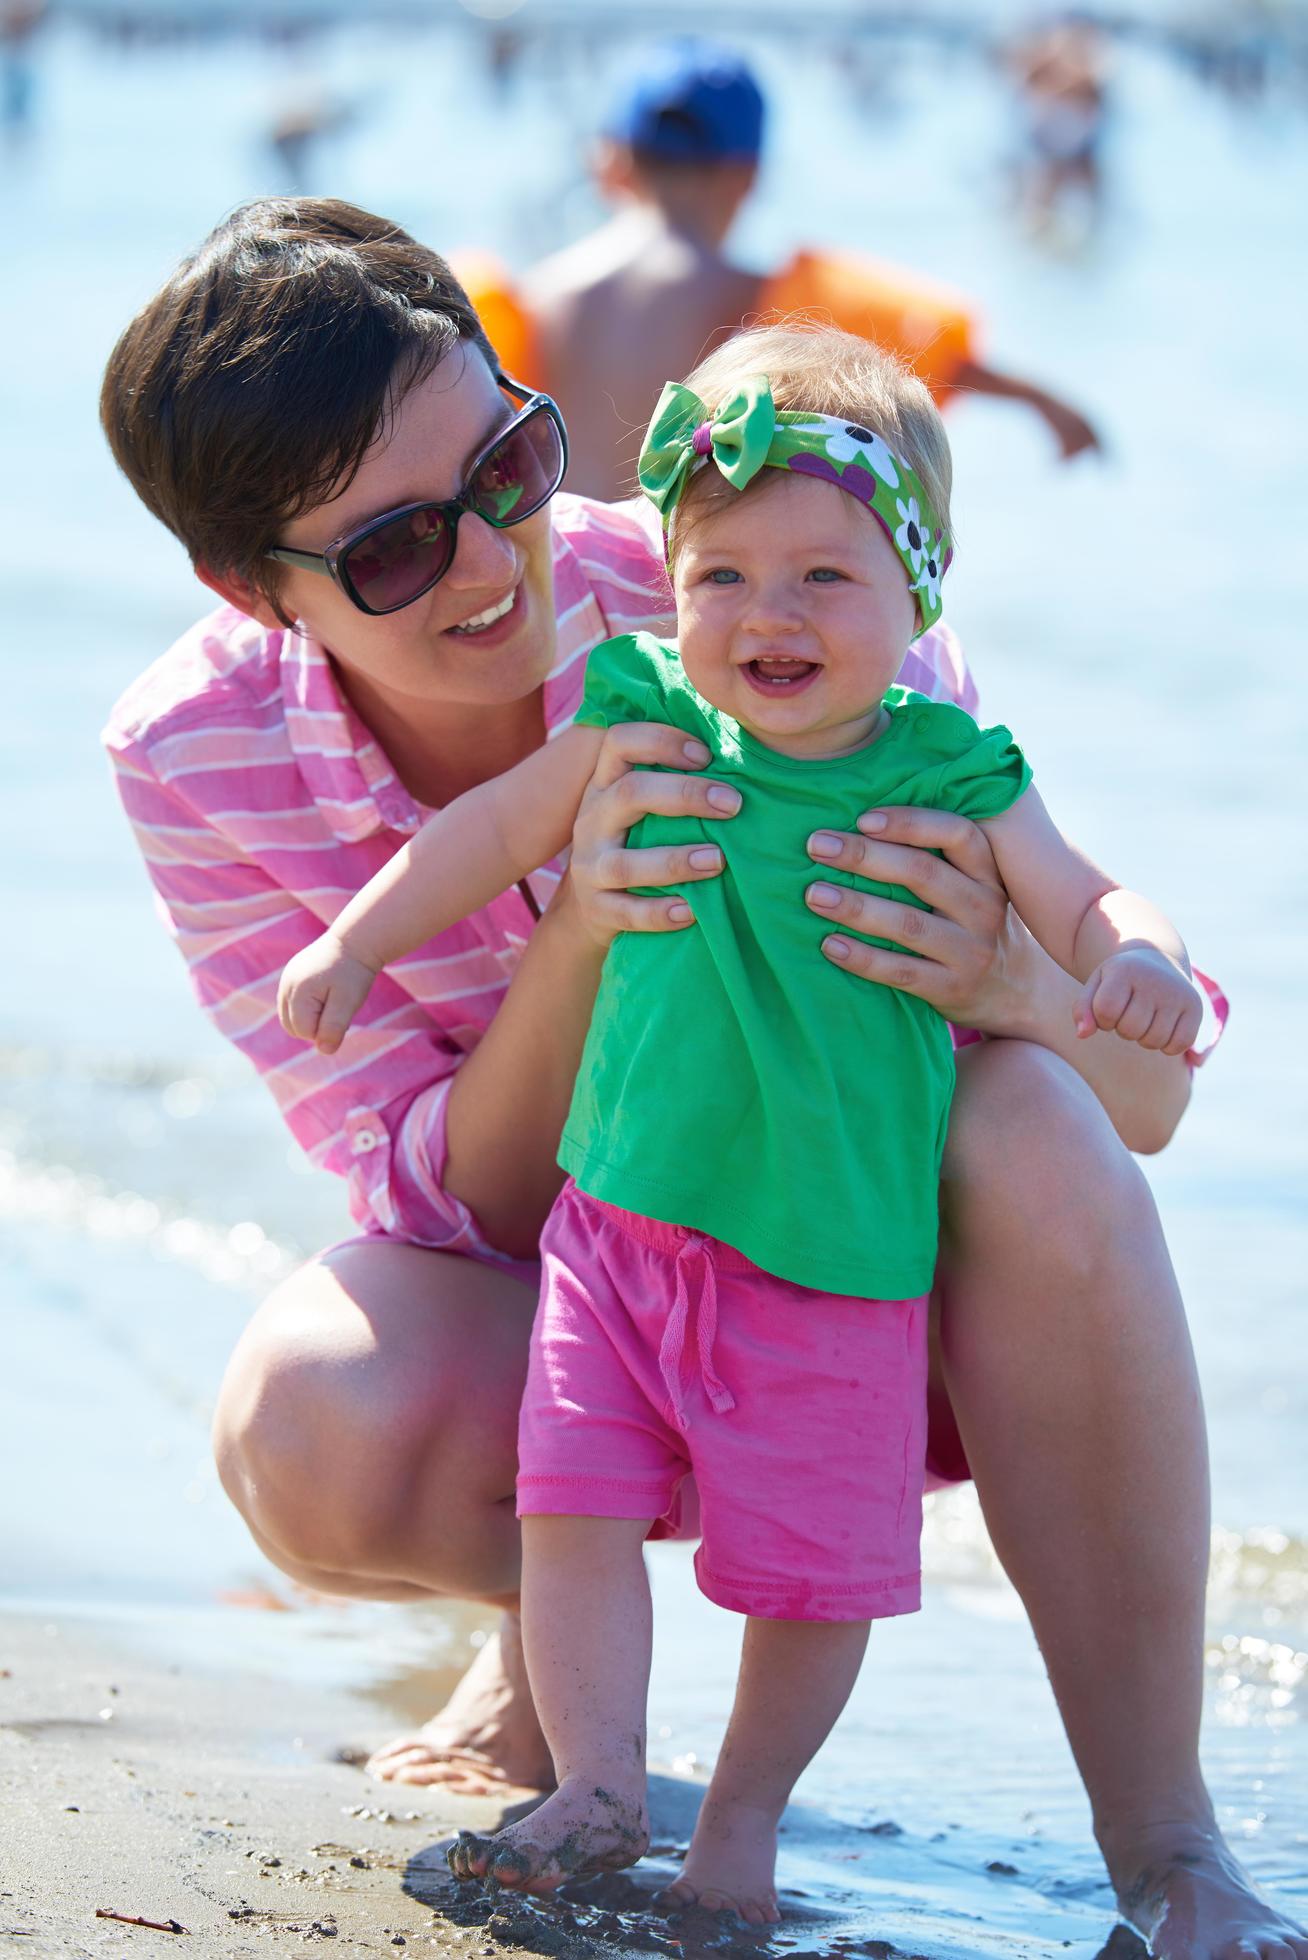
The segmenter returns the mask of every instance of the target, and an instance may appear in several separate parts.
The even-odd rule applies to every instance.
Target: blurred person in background
[[[372,1759],[374,1776],[477,1793],[549,1787],[553,1774],[521,1662],[515,1436],[535,1302],[539,1229],[563,1181],[555,1156],[606,946],[618,932],[687,928],[685,902],[632,892],[717,875],[682,851],[628,852],[625,836],[643,814],[681,809],[728,823],[736,798],[659,725],[608,730],[565,868],[557,860],[380,977],[341,1055],[325,1057],[282,1034],[275,1009],[279,974],[437,807],[526,758],[576,713],[589,651],[611,634],[671,624],[659,541],[628,511],[553,492],[564,467],[550,406],[509,377],[446,263],[385,220],[333,201],[266,199],[235,212],[165,284],[120,337],[106,372],[101,414],[118,463],[221,602],[125,693],[106,732],[120,793],[202,1008],[260,1072],[311,1160],[347,1179],[357,1229],[265,1297],[232,1356],[215,1411],[214,1446],[224,1486],[272,1563],[316,1590],[375,1599],[471,1598],[503,1612],[447,1710]],[[1197,1761],[1209,1529],[1205,1429],[1185,1318],[1151,1196],[1129,1153],[1163,1148],[1191,1095],[1188,1060],[1073,1031],[1074,982],[1042,954],[1010,912],[981,831],[957,815],[889,811],[879,831],[808,840],[815,867],[888,876],[930,905],[922,959],[888,977],[989,1038],[962,1047],[946,1149],[930,1394],[929,1475],[937,1483],[975,1475],[992,1539],[1034,1625],[1121,1908],[1165,1960],[1308,1960],[1308,1939],[1258,1896],[1222,1839]],[[932,699],[977,703],[957,641],[940,625],[918,639],[910,680]],[[874,985],[876,948],[855,940],[845,970]]]
[[[314,173],[314,161],[324,141],[349,127],[358,113],[352,104],[330,98],[317,89],[298,93],[284,102],[274,119],[267,140],[282,173],[285,188],[297,192],[309,191]]]
[[[6,142],[13,148],[30,133],[36,82],[33,48],[37,32],[46,16],[46,0],[0,0],[0,121]]]
[[[628,79],[610,107],[594,160],[595,181],[616,214],[600,229],[536,265],[516,285],[500,266],[475,253],[455,257],[456,268],[510,369],[553,393],[563,408],[572,443],[570,484],[585,494],[608,499],[630,493],[635,438],[667,372],[687,372],[702,355],[745,323],[779,313],[810,313],[874,341],[907,361],[942,404],[963,390],[1012,400],[1035,411],[1050,429],[1064,459],[1100,446],[1096,431],[1080,412],[1049,390],[982,360],[975,312],[967,300],[915,273],[852,255],[804,249],[769,274],[741,268],[724,255],[724,242],[757,181],[766,107],[756,79],[738,53],[711,41],[683,38],[662,45]]]
[[[1090,18],[1079,15],[1051,22],[1019,37],[1004,50],[1003,59],[1017,91],[1017,130],[1016,189],[1020,214],[1034,233],[1070,238],[1090,235],[1101,216],[1104,192],[1102,150],[1109,108],[1109,56],[1103,31]]]

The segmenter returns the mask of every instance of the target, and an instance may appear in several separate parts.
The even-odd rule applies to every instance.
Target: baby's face
[[[795,757],[829,757],[855,749],[881,732],[881,698],[898,673],[918,621],[903,564],[876,519],[848,493],[825,481],[768,468],[750,489],[717,513],[693,520],[675,569],[679,652],[696,691],[768,746]]]

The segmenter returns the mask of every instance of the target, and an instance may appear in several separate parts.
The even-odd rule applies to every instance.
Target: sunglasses
[[[478,454],[458,495],[448,501],[413,504],[385,513],[335,540],[321,553],[289,548],[273,548],[264,555],[278,562],[331,577],[357,609],[371,616],[385,615],[408,606],[433,588],[447,573],[455,557],[459,519],[468,512],[497,529],[506,529],[523,521],[541,509],[561,484],[568,458],[566,430],[559,409],[551,398],[500,376],[499,386],[524,405]]]

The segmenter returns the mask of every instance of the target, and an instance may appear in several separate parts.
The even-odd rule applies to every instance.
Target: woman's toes
[[[694,1889],[683,1879],[679,1879],[657,1892],[655,1899],[656,1904],[680,1908],[692,1906],[698,1903],[698,1896]]]

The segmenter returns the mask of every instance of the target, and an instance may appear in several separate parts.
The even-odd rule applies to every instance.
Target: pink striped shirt
[[[105,736],[121,797],[201,1006],[262,1074],[296,1138],[314,1162],[348,1178],[351,1212],[361,1225],[425,1245],[492,1256],[467,1208],[444,1188],[446,1106],[453,1077],[497,1010],[535,920],[516,887],[384,971],[339,1055],[327,1057],[283,1034],[275,1011],[279,973],[414,831],[424,815],[342,693],[324,649],[297,630],[269,630],[227,607],[200,622],[130,688],[114,710]],[[547,735],[566,727],[580,705],[586,656],[606,636],[670,628],[670,597],[645,518],[636,506],[605,507],[560,493],[552,504],[558,648],[543,691]],[[953,634],[941,625],[914,644],[899,678],[929,696],[976,710],[977,696]],[[558,860],[533,873],[528,886],[542,911],[562,874]]]

